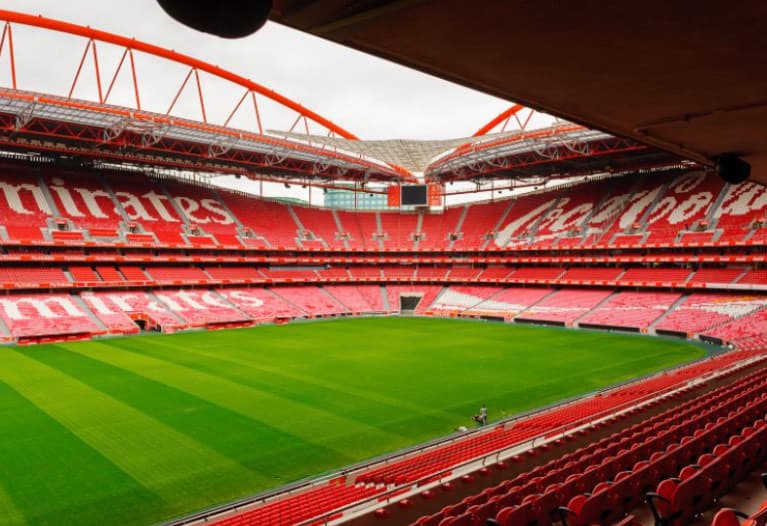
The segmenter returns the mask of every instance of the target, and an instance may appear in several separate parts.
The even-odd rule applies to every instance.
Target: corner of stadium
[[[767,524],[767,187],[757,180],[726,182],[707,158],[656,140],[589,127],[513,103],[498,115],[478,115],[479,128],[453,140],[363,140],[339,124],[260,84],[185,53],[74,23],[0,9],[0,416],[0,524],[291,526],[643,526]],[[63,93],[44,93],[25,86],[18,70],[43,72],[58,57],[21,54],[19,32],[79,42],[82,53]],[[264,192],[264,186],[306,189],[309,201],[294,201]],[[150,76],[160,71],[172,89],[160,103]],[[212,97],[232,98],[224,117],[212,116]],[[219,178],[250,182],[246,191],[220,185]]]

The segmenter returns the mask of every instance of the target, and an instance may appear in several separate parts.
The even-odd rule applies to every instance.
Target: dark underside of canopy
[[[273,20],[491,94],[533,107],[586,125],[639,140],[708,164],[723,153],[735,152],[752,164],[752,177],[767,183],[767,2],[756,0],[723,1],[649,0],[642,2],[590,0],[558,2],[510,0],[397,0],[276,0]]]

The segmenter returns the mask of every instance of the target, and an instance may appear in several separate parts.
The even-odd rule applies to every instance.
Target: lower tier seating
[[[767,406],[767,370],[759,368],[756,372],[715,389],[574,451],[557,457],[545,464],[534,468],[414,522],[414,526],[451,526],[483,523],[505,526],[524,524],[549,525],[559,523],[576,526],[619,523],[633,510],[643,505],[646,491],[658,490],[656,511],[663,524],[688,524],[691,517],[712,504],[715,496],[723,494],[763,460],[766,453],[767,423],[764,419]]]
[[[561,290],[545,298],[533,307],[524,311],[518,315],[516,319],[564,323],[570,326],[581,316],[596,306],[611,295],[611,291],[584,289],[576,289],[574,290]]]
[[[38,339],[42,341],[69,336],[77,336],[86,337],[105,332],[79,301],[79,297],[62,294],[25,294],[23,295],[11,295],[0,297],[0,317],[12,335],[22,341]]]
[[[687,298],[659,323],[655,327],[656,331],[664,331],[691,334],[697,333],[713,326],[728,323],[757,309],[764,305],[761,297],[713,294],[693,294]]]
[[[646,329],[682,296],[676,293],[660,292],[621,292],[616,294],[598,308],[585,315],[579,322],[580,325],[633,328],[638,330]]]

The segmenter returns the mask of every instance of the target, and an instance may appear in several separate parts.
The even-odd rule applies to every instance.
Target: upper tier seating
[[[497,235],[492,244],[503,247],[523,247],[528,245],[538,222],[543,219],[559,199],[555,194],[547,193],[541,193],[518,198],[511,204],[510,212],[499,228]]]
[[[219,195],[226,206],[241,222],[243,226],[252,230],[254,234],[267,240],[270,247],[293,249],[297,248],[297,239],[298,227],[289,211],[289,206],[282,203],[260,199],[250,196],[246,196],[230,192],[220,191]]]
[[[379,214],[380,218],[382,231],[386,236],[384,243],[384,247],[389,250],[414,250],[414,245],[413,235],[416,234],[416,229],[419,215],[413,214],[403,214],[383,212]]]
[[[336,211],[337,216],[345,233],[349,235],[347,242],[350,249],[357,250],[378,251],[379,247],[378,241],[373,237],[378,231],[377,221],[378,213],[361,211],[356,213],[344,211]]]
[[[573,241],[567,241],[562,245],[561,239],[557,243],[557,239],[569,233],[580,233],[584,227],[584,222],[592,213],[603,193],[604,182],[596,181],[563,189],[559,194],[561,197],[554,207],[538,225],[535,245],[542,248],[566,246],[580,243],[582,238],[577,238],[577,243]]]
[[[749,232],[754,221],[762,219],[767,215],[767,187],[750,181],[737,185],[731,185],[727,188],[725,196],[720,205],[714,213],[715,227],[724,231],[718,242],[730,242],[742,240]]]
[[[680,294],[667,292],[620,292],[611,297],[608,301],[595,310],[587,314],[579,321],[579,325],[594,325],[640,329],[645,329],[657,319],[676,301],[680,298]]]
[[[478,250],[488,243],[488,234],[499,230],[488,246],[528,247],[541,249],[613,244],[629,246],[692,242],[721,243],[761,238],[754,229],[767,215],[767,189],[756,183],[725,187],[715,175],[692,172],[672,177],[662,173],[642,177],[626,176],[578,184],[497,202],[456,206],[440,214],[402,214],[390,212],[339,212],[289,205],[223,190],[217,191],[170,180],[156,181],[141,175],[118,172],[69,172],[51,167],[41,167],[42,178],[27,166],[7,164],[3,167],[0,209],[8,235],[13,239],[42,241],[46,236],[73,241],[88,239],[77,232],[81,226],[102,241],[114,238],[121,223],[128,229],[126,240],[138,243],[164,243],[202,246],[217,244],[234,248],[244,245],[255,248],[315,249],[324,248],[374,251],[382,247],[390,250],[433,249]],[[62,231],[52,227],[56,212],[72,223]],[[724,198],[716,211],[711,209],[720,194]],[[303,233],[290,210],[303,225]],[[451,241],[450,234],[458,234],[458,239]]]
[[[0,316],[14,337],[22,339],[77,335],[86,336],[105,332],[83,309],[74,296],[60,294],[14,294],[0,297]]]
[[[585,240],[582,246],[601,244],[612,239],[613,235],[624,228],[619,225],[618,219],[625,213],[629,213],[634,188],[637,184],[636,179],[629,177],[614,179],[605,180],[605,187],[599,189],[599,200],[592,214],[586,221],[584,228]]]
[[[0,219],[0,225],[4,226],[9,238],[13,240],[24,241],[39,241],[43,240],[42,228],[46,227],[46,219],[52,216],[51,206],[39,184],[37,174],[31,168],[0,164]]]
[[[203,232],[214,236],[218,245],[239,248],[243,246],[237,236],[237,221],[224,204],[213,191],[202,187],[195,187],[188,185],[169,182],[164,182],[165,188],[172,197],[177,207],[184,215],[190,228],[199,227]],[[200,236],[188,236],[189,239],[198,244],[210,244],[205,238]]]
[[[560,290],[542,300],[533,307],[524,311],[517,316],[518,319],[559,322],[569,325],[576,321],[579,317],[595,307],[602,301],[611,295],[611,291],[597,290],[579,290]]]
[[[679,244],[684,246],[689,245],[699,245],[703,246],[711,244],[715,235],[715,231],[697,231],[695,232],[683,232],[679,239]]]
[[[486,236],[494,231],[498,223],[508,208],[510,201],[504,200],[499,202],[482,204],[468,205],[466,215],[460,229],[461,237],[454,242],[453,247],[454,250],[477,250],[483,247],[487,241]]]
[[[321,209],[298,206],[291,207],[305,230],[309,231],[318,238],[324,241],[324,247],[336,250],[343,250],[346,248],[343,240],[337,236],[338,230],[332,210]]]
[[[105,186],[103,177],[96,173],[74,172],[64,172],[58,168],[44,167],[42,171],[44,180],[60,217],[69,219],[78,227],[89,230],[91,237],[100,237],[113,238],[117,236],[119,224],[124,220],[118,209],[115,202]]]
[[[147,178],[132,174],[129,178],[121,173],[108,174],[107,183],[112,189],[122,209],[126,213],[130,223],[140,224],[146,232],[154,234],[160,243],[180,245],[186,243],[182,237],[184,222],[175,209],[174,204],[161,186]]]
[[[450,246],[450,242],[449,236],[457,231],[458,222],[464,211],[464,207],[446,209],[443,214],[422,214],[422,218],[421,233],[425,236],[418,243],[418,249],[436,250],[443,250]]]
[[[724,187],[724,182],[712,172],[690,172],[676,176],[669,184],[663,197],[649,213],[647,220],[650,229],[655,233],[663,233],[664,238],[672,242],[679,232],[692,226],[696,223],[705,219],[712,206]],[[688,235],[683,237],[682,241],[694,242],[696,236]],[[648,239],[648,243],[653,242]]]

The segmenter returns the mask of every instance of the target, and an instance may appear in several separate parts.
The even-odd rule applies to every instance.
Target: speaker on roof
[[[736,154],[730,153],[720,155],[716,160],[715,167],[717,175],[727,182],[733,184],[738,184],[748,179],[751,171],[751,165]]]
[[[226,38],[239,38],[252,34],[263,26],[268,18],[273,6],[272,0],[203,0],[196,1],[183,0],[157,0],[159,4],[168,15],[185,25],[194,29]]]

